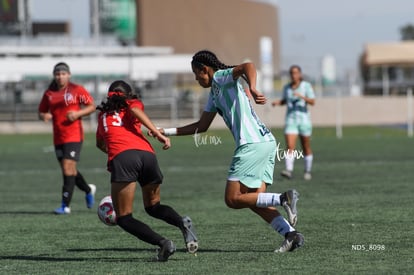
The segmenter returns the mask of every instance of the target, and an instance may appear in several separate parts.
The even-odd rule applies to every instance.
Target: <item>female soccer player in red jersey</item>
[[[93,99],[84,87],[70,82],[71,76],[69,66],[62,62],[55,65],[53,72],[54,78],[46,91],[45,91],[38,108],[40,119],[46,122],[52,120],[53,124],[53,131],[55,150],[56,156],[60,164],[63,176],[62,201],[61,206],[53,211],[57,214],[67,214],[71,213],[70,204],[75,185],[80,189],[85,192],[86,203],[88,208],[92,208],[94,201],[94,195],[96,190],[96,186],[92,184],[88,185],[81,174],[77,169],[77,163],[79,160],[82,142],[83,142],[83,130],[81,118],[95,111],[95,107]]]
[[[169,139],[159,132],[145,113],[143,103],[137,98],[129,84],[120,80],[112,83],[109,88],[107,101],[102,103],[97,109],[101,111],[98,117],[98,125],[96,137],[97,147],[108,154],[108,169],[111,173],[111,194],[117,216],[117,224],[127,232],[146,242],[160,247],[157,257],[157,261],[167,261],[169,256],[175,252],[176,248],[172,241],[168,240],[155,232],[149,226],[132,217],[134,195],[137,180],[141,187],[144,206],[147,213],[151,216],[177,227],[182,231],[187,248],[190,253],[195,253],[198,248],[197,238],[190,218],[181,216],[169,206],[160,204],[160,186],[163,180],[163,176],[160,170],[154,150],[142,133],[141,126],[143,125],[151,131],[158,141],[164,144],[163,149],[168,149],[171,145]]]

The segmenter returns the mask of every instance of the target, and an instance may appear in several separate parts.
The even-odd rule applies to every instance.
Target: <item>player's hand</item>
[[[304,96],[303,95],[297,92],[294,92],[293,95],[294,96],[298,98],[302,98],[303,100]]]
[[[271,104],[273,107],[278,106],[282,105],[281,104],[281,100],[276,100],[271,103]]]
[[[76,111],[69,111],[66,116],[68,120],[72,122],[77,120],[78,118],[79,120],[79,117]]]
[[[154,133],[150,130],[148,130],[147,135],[151,137],[155,137],[154,138],[156,137]],[[158,128],[158,130],[163,136],[165,133],[163,128]]]
[[[43,121],[46,122],[50,121],[52,118],[53,117],[52,114],[48,113],[44,113],[43,116]]]
[[[171,143],[170,139],[162,134],[160,134],[155,138],[159,139],[157,140],[164,144],[163,149],[166,150],[170,148],[171,147]]]
[[[261,93],[255,89],[250,88],[250,91],[254,99],[256,104],[264,105],[267,101],[267,98]]]

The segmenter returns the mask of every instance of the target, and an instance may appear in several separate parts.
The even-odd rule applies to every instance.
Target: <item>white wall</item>
[[[401,124],[407,123],[408,113],[407,97],[349,97],[341,99],[342,119],[343,126],[366,125]],[[310,107],[313,125],[316,126],[335,126],[337,117],[337,98],[317,98],[315,106]],[[269,104],[264,106],[254,105],[255,110],[263,122],[269,127],[283,127],[285,115],[286,107],[271,107]],[[25,122],[17,124],[6,122],[0,124],[0,133],[15,133],[52,132],[51,124],[46,124],[42,122]],[[172,125],[171,120],[154,120],[156,125],[162,127],[171,127],[184,125],[188,123],[194,122],[194,119],[180,119],[176,125]],[[224,128],[226,127],[222,119],[217,115],[210,128]],[[94,126],[90,126],[86,119],[85,130],[94,131]]]

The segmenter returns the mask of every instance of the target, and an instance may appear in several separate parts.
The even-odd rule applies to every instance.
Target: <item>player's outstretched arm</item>
[[[272,103],[273,108],[275,106],[281,106],[286,104],[286,100],[284,99],[280,99],[278,100],[274,100]]]
[[[200,120],[194,123],[184,126],[177,128],[159,128],[158,130],[163,134],[169,136],[173,136],[180,135],[178,136],[189,135],[193,135],[197,133],[201,133],[207,131],[213,120],[216,114],[216,112],[208,112],[204,111],[201,116]],[[148,131],[148,135],[153,137],[155,136],[152,131]]]
[[[152,133],[152,136],[156,137],[160,142],[164,144],[163,149],[166,150],[170,148],[171,147],[171,143],[169,138],[164,135],[159,129],[157,129],[150,119],[145,113],[145,112],[138,108],[132,108],[131,111],[134,115],[135,117],[139,119],[142,124]]]
[[[199,133],[206,132],[210,126],[216,114],[216,112],[208,112],[204,111],[201,116],[199,121],[196,122],[188,125],[177,128],[177,135],[192,135],[196,133]]]

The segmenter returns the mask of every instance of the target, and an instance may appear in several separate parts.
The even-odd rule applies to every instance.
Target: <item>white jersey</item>
[[[218,71],[214,73],[212,85],[207,104],[205,107],[205,112],[217,112],[222,116],[225,123],[232,133],[237,147],[244,144],[266,142],[275,140],[271,132],[260,120],[257,116],[239,80],[233,80],[233,68]]]

